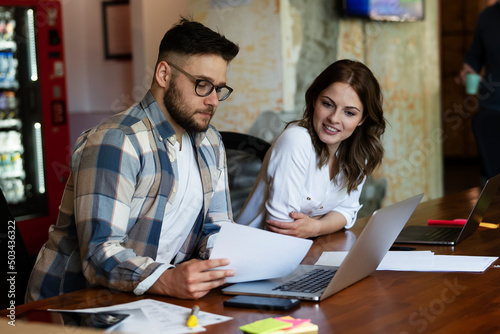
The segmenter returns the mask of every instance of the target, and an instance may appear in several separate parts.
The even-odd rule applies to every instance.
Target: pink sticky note
[[[284,317],[280,317],[274,318],[277,320],[290,323],[292,324],[292,327],[291,327],[287,329],[293,328],[303,323],[310,322],[310,319],[302,319],[294,318],[290,316],[286,316]]]

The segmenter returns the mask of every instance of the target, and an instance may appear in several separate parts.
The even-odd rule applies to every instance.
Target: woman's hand
[[[273,232],[302,238],[306,238],[315,237],[319,235],[319,226],[321,223],[316,219],[310,217],[302,213],[292,212],[289,216],[295,220],[292,222],[280,222],[272,220],[267,220],[266,225],[267,229]]]
[[[343,215],[335,211],[331,211],[324,215],[320,216],[311,217],[299,212],[292,212],[288,215],[295,221],[291,222],[281,222],[273,220],[266,220],[266,228],[270,231],[282,234],[303,238],[310,238],[335,232],[343,228],[347,222]]]

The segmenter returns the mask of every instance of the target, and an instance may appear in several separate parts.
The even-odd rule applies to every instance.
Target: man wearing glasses
[[[123,291],[132,291],[139,295],[145,292],[194,299],[202,297],[213,288],[224,284],[226,278],[235,274],[232,270],[210,270],[229,263],[227,259],[206,260],[219,224],[232,222],[227,177],[225,153],[220,136],[210,122],[220,101],[227,99],[233,90],[226,85],[226,72],[228,64],[238,53],[239,47],[219,34],[196,22],[183,19],[167,32],[161,42],[153,81],[149,91],[141,102],[86,131],[77,140],[71,160],[71,173],[64,192],[57,223],[49,228],[49,240],[42,248],[29,282],[26,300],[33,301],[96,285]]]

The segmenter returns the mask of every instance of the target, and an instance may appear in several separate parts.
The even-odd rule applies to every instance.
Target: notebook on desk
[[[396,240],[396,243],[430,244],[447,245],[454,245],[464,240],[477,230],[500,186],[500,174],[489,179],[484,186],[466,222],[463,227],[427,226],[406,226]]]
[[[317,301],[322,300],[372,274],[376,269],[421,200],[424,194],[421,194],[378,210],[373,214],[342,263],[339,267],[333,267],[314,265],[300,265],[288,276],[276,279],[237,283],[222,289],[222,293],[234,295],[252,295],[267,296]],[[317,278],[318,282],[314,282]]]

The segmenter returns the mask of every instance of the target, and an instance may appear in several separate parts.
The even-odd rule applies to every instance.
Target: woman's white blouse
[[[347,221],[345,228],[349,228],[353,226],[360,208],[359,197],[364,182],[348,195],[346,188],[341,188],[330,180],[327,164],[318,170],[317,163],[317,156],[307,129],[293,124],[285,130],[276,140],[268,152],[265,158],[256,182],[248,199],[236,223],[262,228],[266,220],[293,221],[289,216],[290,212],[300,212],[310,216],[323,215],[331,211],[335,211],[344,215]],[[344,176],[340,175],[336,178],[339,180]]]

